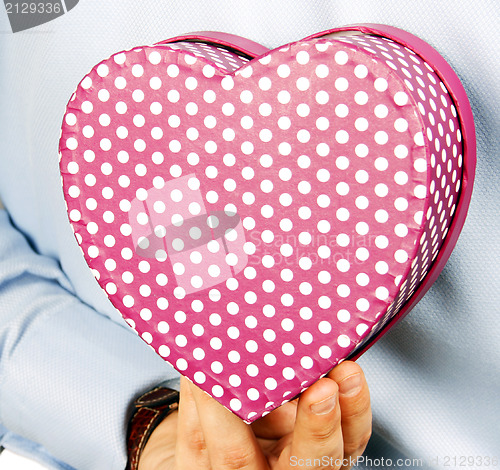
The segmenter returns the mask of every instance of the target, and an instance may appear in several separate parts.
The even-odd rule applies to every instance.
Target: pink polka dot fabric
[[[146,343],[175,368],[247,422],[254,421],[300,393],[344,359],[357,353],[396,317],[427,276],[448,234],[460,195],[464,161],[461,126],[454,101],[438,73],[420,55],[397,41],[369,34],[308,38],[268,52],[252,60],[220,45],[185,41],[141,47],[116,54],[96,66],[81,82],[66,109],[60,144],[62,180],[70,221],[89,267],[115,306]]]

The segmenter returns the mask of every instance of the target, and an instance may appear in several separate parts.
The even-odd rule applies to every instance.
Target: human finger
[[[180,470],[188,469],[199,470],[209,470],[211,469],[206,442],[198,414],[197,406],[190,388],[188,381],[185,377],[181,377],[181,381],[180,394],[176,451],[176,468]]]
[[[364,452],[370,438],[372,429],[372,415],[370,403],[370,396],[367,382],[363,372],[360,366],[354,362],[350,361],[345,361],[328,373],[328,377],[338,383],[339,387],[339,398],[344,446],[344,456],[352,462]],[[347,466],[342,469],[350,468]]]
[[[328,467],[334,469],[340,468],[343,456],[343,444],[341,424],[341,415],[338,397],[338,386],[336,382],[326,377],[321,379],[306,390],[299,398],[296,421],[291,448],[289,465],[298,467],[302,469],[310,469]]]
[[[188,383],[197,406],[199,418],[207,446],[210,463],[214,470],[233,470],[237,469],[254,470],[268,470],[267,463],[251,427],[246,424],[238,417],[192,383]]]
[[[293,400],[282,405],[265,416],[252,423],[251,426],[256,436],[260,438],[271,439],[278,439],[292,432],[294,428],[296,417],[298,400]]]

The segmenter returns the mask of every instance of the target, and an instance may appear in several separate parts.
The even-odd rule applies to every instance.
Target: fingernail
[[[337,394],[329,397],[323,400],[316,403],[313,403],[310,407],[312,413],[318,415],[323,415],[331,412],[335,408],[337,399]]]
[[[340,393],[344,396],[353,396],[360,392],[362,387],[361,374],[358,373],[350,376],[341,381],[339,384]]]

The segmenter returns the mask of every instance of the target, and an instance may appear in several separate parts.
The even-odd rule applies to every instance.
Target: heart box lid
[[[409,33],[385,25],[357,25],[329,30],[269,51],[252,41],[222,33],[195,33],[117,53],[94,67],[83,79],[67,105],[60,143],[62,186],[71,224],[86,261],[104,291],[132,328],[165,360],[246,422],[252,422],[303,391],[342,360],[359,356],[410,310],[438,276],[458,238],[470,200],[475,164],[475,138],[471,109],[464,90],[450,66],[433,48]]]

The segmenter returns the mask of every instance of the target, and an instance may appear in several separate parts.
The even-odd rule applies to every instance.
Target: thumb
[[[338,395],[338,386],[336,382],[325,377],[314,384],[301,395],[298,405],[296,423],[291,448],[290,463],[305,469],[323,468],[325,467],[338,469],[342,466],[343,452],[343,442],[341,424],[341,416]]]

